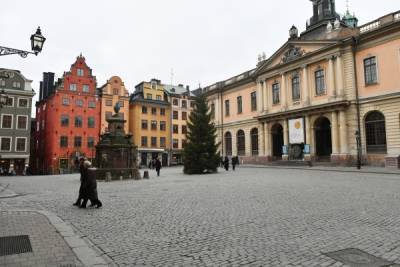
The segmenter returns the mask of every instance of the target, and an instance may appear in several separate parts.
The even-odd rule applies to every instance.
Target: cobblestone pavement
[[[79,179],[77,175],[30,177],[0,177],[0,184],[10,184],[9,188],[23,196],[14,198],[0,199],[0,209],[30,208],[48,210],[70,223],[88,238],[120,266],[146,265],[159,266],[346,266],[328,257],[322,253],[351,248],[356,248],[400,265],[400,176],[378,174],[280,169],[239,168],[235,173],[222,171],[218,174],[199,176],[184,176],[180,168],[162,169],[161,178],[155,178],[155,172],[150,172],[153,179],[142,181],[121,181],[110,183],[99,183],[99,195],[104,204],[104,208],[83,210],[72,207],[79,187]]]
[[[0,211],[0,237],[28,235],[31,244],[32,252],[10,255],[0,256],[0,266],[83,266],[69,247],[62,237],[50,223],[45,215],[34,212],[10,212]]]

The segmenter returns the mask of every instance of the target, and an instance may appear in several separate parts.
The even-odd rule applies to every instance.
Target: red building
[[[44,73],[44,78],[40,86],[40,91],[39,100],[36,104],[36,120],[34,157],[31,162],[33,171],[39,173],[46,174],[63,173],[75,170],[80,156],[85,156],[90,159],[95,157],[95,145],[99,141],[100,125],[100,114],[101,102],[98,98],[96,91],[96,77],[92,75],[92,69],[88,67],[83,56],[81,54],[71,66],[70,71],[64,73],[63,77],[54,84],[54,73]]]

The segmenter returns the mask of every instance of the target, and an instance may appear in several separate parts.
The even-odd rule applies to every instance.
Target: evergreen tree
[[[194,109],[189,118],[188,125],[188,131],[186,135],[187,144],[184,148],[183,154],[184,168],[184,173],[189,174],[201,174],[205,173],[216,172],[219,165],[220,158],[217,152],[219,144],[216,144],[216,129],[214,123],[211,122],[211,114],[207,104],[205,95],[196,97]]]

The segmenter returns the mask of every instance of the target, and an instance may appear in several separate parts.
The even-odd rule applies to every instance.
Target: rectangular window
[[[195,101],[191,101],[190,103],[190,107],[193,108],[195,107]]]
[[[20,130],[27,130],[28,122],[28,117],[26,116],[17,115],[17,129]]]
[[[77,76],[81,76],[80,77],[84,76],[84,70],[79,68],[77,70]]]
[[[279,83],[276,83],[272,85],[272,90],[273,104],[279,104],[280,102],[280,87]]]
[[[71,92],[72,91],[77,91],[77,85],[75,84],[70,84],[69,88]]]
[[[157,121],[152,120],[151,123],[151,130],[157,130]]]
[[[76,106],[81,107],[83,107],[83,100],[81,99],[77,99],[76,102]]]
[[[69,98],[63,98],[62,100],[62,104],[65,105],[69,105]]]
[[[225,100],[225,116],[229,116],[230,114],[230,107],[229,100]]]
[[[239,96],[237,98],[237,110],[238,114],[241,114],[242,112],[242,98],[243,97]]]
[[[157,137],[151,137],[151,146],[153,147],[157,147]]]
[[[365,84],[367,85],[376,84],[377,82],[377,70],[376,57],[371,57],[364,60],[364,68]]]
[[[325,86],[325,79],[324,70],[319,70],[315,72],[315,77],[316,95],[318,96],[323,95],[326,93]]]
[[[141,146],[143,147],[147,147],[148,143],[147,145],[147,140],[148,140],[147,136],[142,136],[141,139]]]
[[[18,101],[18,107],[23,108],[27,108],[29,104],[28,99],[23,98],[19,98]]]
[[[160,121],[160,131],[166,131],[166,122],[164,121]]]
[[[182,141],[182,148],[184,148],[186,146],[187,142],[187,141],[188,140],[182,139],[181,143]]]
[[[5,87],[6,83],[4,79],[0,79],[0,86]]]
[[[82,127],[82,117],[80,116],[76,116],[75,119],[75,127],[80,128]]]
[[[142,120],[141,125],[141,126],[143,130],[147,130],[148,128],[148,121],[146,120]]]
[[[256,111],[257,109],[257,94],[256,92],[252,92],[251,95],[251,111]]]
[[[17,137],[16,140],[16,152],[26,152],[26,145],[27,139],[25,138]]]
[[[82,91],[85,93],[89,93],[89,85],[83,85]]]
[[[77,148],[82,146],[82,137],[78,136],[75,136],[74,139],[74,147],[75,147]]]
[[[106,102],[106,106],[112,106],[112,100],[107,99]]]
[[[147,114],[147,107],[146,106],[142,106],[142,114]]]
[[[113,95],[119,95],[119,90],[116,88],[114,88],[113,91]]]
[[[182,125],[182,134],[187,134],[187,126],[186,125]]]
[[[61,126],[64,127],[68,127],[69,125],[69,116],[64,114],[65,115],[61,115]]]
[[[12,125],[13,117],[12,115],[2,114],[2,119],[1,128],[6,129],[12,129]]]
[[[300,95],[300,82],[299,75],[298,77],[297,75],[292,78],[292,100],[295,101],[299,101],[301,96]]]
[[[165,148],[166,146],[166,138],[164,137],[160,137],[160,146],[161,148]]]
[[[152,106],[151,111],[152,115],[156,115],[157,113],[157,108],[153,107]]]
[[[1,151],[7,152],[11,151],[11,141],[12,141],[11,137],[1,137],[0,139],[1,143],[0,148]]]
[[[96,108],[96,102],[94,101],[88,101],[88,107],[91,108]]]
[[[146,96],[148,100],[152,100],[152,94],[147,94],[147,96]]]
[[[179,106],[179,102],[178,99],[174,98],[173,101],[173,105],[175,106]]]
[[[182,112],[182,120],[187,120],[187,112]]]
[[[173,127],[173,132],[174,134],[178,134],[179,132],[179,126],[174,124]]]
[[[106,119],[108,119],[112,117],[112,112],[107,111],[106,113],[105,111],[105,115]]]
[[[13,82],[13,88],[21,88],[21,83],[19,82]]]
[[[68,137],[66,136],[61,136],[60,139],[60,147],[64,148],[67,147],[68,147]]]
[[[178,149],[179,147],[179,140],[177,139],[173,139],[173,148]]]
[[[182,100],[181,104],[182,106],[182,108],[187,108],[187,101],[186,100]]]
[[[211,104],[211,112],[210,110],[211,118],[214,119],[215,117],[215,104],[213,104],[215,103]]]
[[[173,118],[174,120],[178,120],[178,111],[173,111]]]
[[[12,97],[7,97],[5,106],[9,107],[13,107],[14,105],[14,98]]]
[[[88,128],[95,128],[95,118],[93,117],[88,117]]]
[[[93,148],[95,145],[95,138],[93,137],[88,137],[87,140],[87,144],[88,148]]]
[[[160,114],[161,116],[165,116],[165,108],[160,108]]]
[[[160,95],[156,95],[156,100],[161,101],[162,99]]]

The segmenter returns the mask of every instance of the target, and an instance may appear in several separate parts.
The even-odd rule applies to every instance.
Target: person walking
[[[97,208],[103,207],[101,202],[98,198],[97,185],[96,177],[93,175],[89,175],[89,169],[91,166],[91,162],[87,160],[86,159],[83,163],[83,176],[82,174],[83,182],[82,197],[83,199],[80,208],[86,208],[86,206],[89,199],[91,202],[91,207],[95,206]]]
[[[226,156],[224,160],[224,167],[227,172],[229,169],[229,158]]]
[[[232,168],[234,172],[235,170],[235,168],[238,163],[238,161],[239,161],[237,156],[234,157],[233,156],[231,162],[232,160]]]
[[[80,179],[80,185],[78,198],[74,204],[72,205],[76,206],[80,206],[83,199],[83,183],[84,167],[83,162],[84,164],[84,159],[82,156],[79,161],[79,165]]]
[[[157,158],[156,160],[155,158],[155,167],[157,174],[157,176],[160,176],[160,171],[162,167],[161,161]]]

